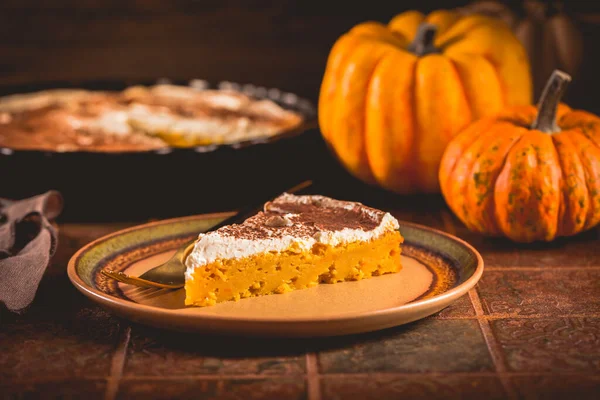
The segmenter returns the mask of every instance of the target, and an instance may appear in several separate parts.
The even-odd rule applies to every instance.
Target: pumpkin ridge
[[[481,133],[472,143],[465,148],[459,160],[455,163],[453,172],[447,176],[452,181],[463,184],[450,193],[451,198],[453,198],[453,203],[458,212],[456,213],[459,217],[462,214],[461,220],[470,228],[478,231],[477,226],[471,222],[472,215],[469,212],[468,202],[464,200],[467,198],[466,194],[470,179],[473,175],[473,171],[475,163],[485,146],[484,144],[492,134],[490,130],[486,128],[486,131]],[[465,155],[473,154],[473,153],[477,154],[469,158],[462,166],[461,163],[465,157]],[[461,182],[461,179],[456,179],[455,174],[462,176],[467,176],[468,178]],[[459,191],[458,196],[460,197],[454,197],[453,195],[455,191]],[[455,204],[457,199],[461,199],[463,203]],[[462,171],[466,169],[466,173]],[[453,188],[455,185],[451,185]]]
[[[405,49],[408,43],[408,40],[401,32],[391,31],[382,23],[374,21],[366,21],[355,26],[349,30],[346,34],[355,37],[367,40],[373,40],[382,43],[388,44],[400,49]]]
[[[443,34],[438,37],[436,41],[435,46],[443,50],[447,47],[453,44],[458,41],[462,40],[469,32],[475,29],[486,22],[480,18],[486,18],[478,14],[475,18],[471,17],[464,17],[462,21],[460,19],[450,26]],[[468,18],[471,18],[473,21],[471,25],[469,25],[464,21]],[[453,30],[458,30],[459,28],[463,29],[458,32],[453,32]],[[459,24],[464,24],[468,26],[465,27],[459,26]]]
[[[333,148],[341,147],[343,151],[337,150],[338,157],[354,176],[374,185],[376,181],[368,165],[367,153],[365,147],[366,137],[365,133],[366,123],[366,96],[360,96],[357,103],[352,105],[347,100],[334,107],[332,116],[333,120],[332,124],[335,128],[336,124],[344,126],[343,135],[332,135]],[[376,67],[386,53],[393,50],[393,46],[383,45],[377,41],[360,42],[352,54],[356,57],[359,49],[364,58],[359,64],[356,59],[350,58],[347,62],[364,65],[369,61],[369,69],[365,68],[362,74],[353,70],[353,75],[347,74],[350,70],[347,66],[338,84],[343,87],[356,78],[357,73],[364,85],[359,87],[360,91],[367,91]],[[352,131],[348,124],[348,116],[358,120]],[[336,102],[342,98],[345,93],[337,91]],[[356,145],[359,140],[362,145]],[[356,86],[352,89],[357,90]]]
[[[578,233],[584,228],[589,206],[588,202],[589,194],[583,165],[576,147],[568,134],[561,133],[551,136],[558,155],[561,174],[561,182],[560,189],[562,193],[561,203],[563,206],[562,211],[559,215],[559,222],[557,230],[557,236],[569,236]],[[577,165],[581,171],[583,186],[576,181],[574,187],[570,181],[572,176],[576,179]],[[582,211],[582,217],[568,200],[577,197],[577,204]],[[577,188],[581,191],[585,192],[578,195],[574,193]],[[571,147],[565,151],[563,147]],[[564,157],[571,157],[570,161]],[[571,215],[576,212],[579,215]],[[574,220],[574,223],[569,222]]]
[[[368,167],[368,173],[371,177],[372,183],[376,183],[377,179],[374,175],[370,166],[369,156],[366,147],[367,137],[367,131],[368,127],[367,123],[368,113],[368,102],[370,97],[369,94],[374,75],[377,70],[377,68],[386,56],[390,50],[386,51],[388,52],[382,54],[374,64],[372,70],[369,72],[367,82],[368,82],[365,93],[364,99],[363,110],[362,132],[361,139],[363,143],[361,147],[361,157],[365,162]]]
[[[439,174],[440,185],[443,195],[448,198],[447,195],[451,189],[453,181],[451,178],[455,171],[459,161],[464,155],[468,151],[468,147],[473,144],[477,137],[483,135],[493,124],[495,120],[489,118],[482,118],[472,124],[467,128],[461,132],[450,142],[445,151],[440,164]],[[452,207],[453,202],[449,200],[448,204]]]
[[[407,51],[406,44],[402,43],[398,43],[395,41],[387,40],[387,38],[381,37],[360,32],[354,33],[348,32],[347,34],[352,37],[366,41],[376,43],[383,46],[388,46],[396,50]],[[400,37],[394,39],[400,40],[404,37],[399,33],[394,32],[394,35],[400,35]]]
[[[471,112],[465,98],[460,92],[459,76],[448,58],[436,53],[418,59],[416,78],[416,98],[415,102],[418,131],[415,142],[416,159],[418,166],[416,172],[423,192],[439,192],[439,182],[437,178],[440,161],[447,144],[455,135],[472,121]]]
[[[598,156],[600,156],[600,151],[590,139],[586,135],[581,132],[581,128],[578,129],[572,129],[570,132],[572,136],[577,137],[583,142],[585,142],[585,146],[576,145],[578,155],[581,161],[584,173],[586,186],[588,193],[590,206],[586,218],[586,222],[583,230],[589,229],[597,224],[600,220],[600,174],[593,174],[593,161],[588,156],[585,151],[586,149],[593,148],[597,150]]]
[[[541,168],[543,164],[538,154],[535,132],[524,128],[518,128],[523,134],[515,141],[506,155],[503,166],[496,180],[494,194],[495,205],[497,204],[495,216],[501,231],[504,235],[515,241],[522,242],[529,242],[540,239],[540,233],[546,237],[545,232],[540,230],[541,226],[537,221],[541,221],[539,209],[535,207],[535,201],[543,197],[543,193],[536,183],[535,176],[532,169],[528,168],[529,160],[533,154],[536,164],[535,169]],[[546,230],[547,226],[542,227]]]
[[[513,134],[509,144],[503,143],[502,131],[506,127],[498,125],[492,125],[488,131],[492,138],[489,142],[489,147],[480,153],[473,163],[469,176],[474,178],[468,182],[475,182],[475,186],[482,184],[487,187],[486,192],[479,197],[475,205],[478,206],[487,198],[488,202],[483,210],[479,214],[481,227],[479,231],[483,233],[488,232],[495,236],[499,235],[501,231],[495,213],[496,208],[495,189],[495,183],[498,177],[504,168],[507,156],[515,145],[527,132],[524,128],[517,133]],[[475,172],[476,167],[485,165],[484,158],[490,157],[489,153],[498,151],[505,146],[502,153],[496,154],[497,159],[501,160],[499,164],[496,168],[482,172]],[[469,188],[476,192],[476,187],[472,189],[471,185],[467,185],[466,190],[470,194]],[[488,221],[481,220],[488,214]],[[492,225],[487,227],[485,222]],[[476,211],[478,209],[472,208]]]
[[[444,54],[450,54],[454,52],[473,52],[484,55],[492,60],[500,76],[505,96],[505,104],[509,106],[531,103],[531,76],[526,53],[522,45],[504,24],[482,24],[473,29],[469,30],[463,40],[457,41],[444,48]]]
[[[425,20],[425,15],[419,11],[413,10],[411,11],[406,11],[400,14],[396,15],[388,22],[387,27],[392,31],[401,33],[409,41],[413,38],[416,33],[419,24]],[[410,33],[407,28],[410,28]],[[412,31],[414,27],[414,32]]]
[[[461,15],[455,11],[442,9],[433,11],[427,15],[423,22],[425,22],[434,24],[438,26],[438,35],[442,35],[447,31],[461,19]]]
[[[441,187],[447,187],[448,193],[445,197],[449,199],[449,206],[454,212],[466,225],[468,217],[468,209],[463,202],[462,204],[457,204],[459,199],[464,199],[464,197],[453,196],[457,189],[454,189],[457,184],[462,182],[458,178],[465,175],[470,176],[467,174],[461,173],[460,166],[462,168],[461,161],[477,143],[477,140],[487,132],[487,129],[481,131],[481,132],[476,131],[471,134],[476,135],[480,132],[479,136],[475,137],[473,141],[462,149],[462,153],[459,148],[457,154],[454,158],[454,163],[450,165],[450,170],[447,175],[446,184],[440,184]],[[445,149],[445,154],[449,151],[449,146]],[[460,189],[464,194],[464,185]],[[460,175],[457,177],[454,175],[456,174]],[[468,132],[470,137],[472,135]]]
[[[462,32],[456,33],[451,32],[451,31],[457,23],[459,21],[456,22],[438,38],[439,42],[438,44],[436,40],[435,46],[443,52],[448,47],[462,40],[467,36],[473,31],[487,25],[492,26],[496,29],[508,29],[509,32],[511,30],[502,23],[497,23],[499,22],[482,15],[476,16],[483,18],[486,20],[481,19],[477,20],[471,25],[464,29]],[[450,33],[454,33],[451,36]],[[447,38],[444,36],[448,36]]]
[[[500,111],[504,104],[504,93],[496,67],[491,63],[489,59],[479,54],[467,53],[460,53],[458,54],[452,54],[447,56],[453,64],[461,81],[464,93],[468,103],[471,109],[471,113],[474,119],[479,119],[486,116],[492,115]]]
[[[539,165],[547,164],[550,169],[554,163],[555,168],[558,172],[558,185],[556,185],[556,215],[552,224],[548,224],[547,233],[544,239],[550,241],[556,238],[559,232],[558,229],[559,223],[561,202],[563,201],[562,191],[560,190],[563,177],[563,173],[560,167],[560,161],[558,153],[551,135],[549,137],[545,136],[543,140],[550,140],[549,149],[552,153],[554,159],[549,162],[542,157],[541,156],[541,147],[534,146],[538,166]],[[542,193],[542,199],[537,199],[542,201],[544,197],[548,197],[552,192],[553,185],[550,188],[550,194]],[[545,211],[549,213],[553,211],[547,208]],[[554,232],[550,231],[554,226]]]
[[[412,118],[414,122],[414,131],[411,140],[411,147],[414,146],[415,138],[420,134],[419,130],[418,119],[417,121],[416,92],[417,88],[416,79],[417,68],[419,60],[417,59],[413,66],[412,76],[413,76],[411,88],[410,92],[412,108],[411,109]],[[416,152],[410,152],[409,155],[410,159],[408,160],[407,173],[407,177],[409,181],[411,187],[416,187],[420,190],[424,190],[420,186],[419,181],[416,175]]]
[[[337,94],[337,90],[331,88],[333,82],[339,79],[340,71],[342,71],[352,53],[351,51],[347,51],[346,47],[353,45],[358,40],[347,33],[339,38],[333,45],[328,58],[319,96],[319,109],[318,116],[322,134],[327,142],[330,142],[333,134],[333,116],[335,108],[333,104]]]
[[[402,89],[402,93],[407,93],[412,97],[414,90],[414,76],[417,58],[409,52],[389,52],[377,65],[374,71],[366,97],[366,127],[366,149],[369,165],[376,180],[382,187],[399,192],[406,192],[414,189],[413,181],[409,178],[409,169],[412,165],[411,161],[414,154],[410,149],[414,140],[414,108],[410,106],[413,102],[412,98],[406,102],[408,104],[396,112],[395,108],[397,99],[396,90]],[[412,69],[402,69],[399,75],[395,69],[398,57],[412,58]],[[406,115],[408,123],[402,124],[395,122],[397,114],[401,119],[405,114],[400,113],[409,109],[411,116]],[[397,145],[403,141],[399,137],[406,138],[408,143],[400,144],[400,153],[396,153]],[[403,82],[392,79],[398,79],[402,75],[411,77]],[[412,127],[413,132],[397,129],[400,124],[403,128]],[[390,85],[385,84],[384,78],[390,81]],[[391,96],[393,101],[385,101]],[[386,77],[391,73],[394,77]],[[403,183],[398,179],[403,179]],[[406,81],[409,85],[405,86]]]
[[[591,141],[596,147],[600,148],[600,136],[596,135],[596,136],[591,135],[587,126],[583,126],[577,125],[570,128],[573,129],[579,129],[583,135]],[[596,126],[592,127],[600,130],[600,125]]]
[[[455,72],[458,79],[459,84],[462,94],[462,96],[467,104],[472,117],[471,120],[475,114],[474,106],[471,102],[466,90],[465,84],[457,67],[455,61],[451,57],[447,57],[451,67]],[[463,127],[457,131],[460,132],[466,127]]]
[[[497,64],[491,57],[486,54],[482,54],[467,52],[461,53],[472,56],[478,56],[486,60],[492,67],[496,79],[499,84],[501,89],[501,93],[502,97],[501,102],[503,105],[507,105],[507,92],[508,90],[505,84],[500,77]],[[447,57],[452,60],[452,57],[449,55],[443,54]]]
[[[500,85],[502,98],[502,104],[507,105],[508,103],[508,90],[509,90],[506,84],[501,78],[499,71],[498,65],[490,56],[486,54],[483,54],[479,56],[481,56],[488,62],[492,65],[496,79],[497,79]]]
[[[479,55],[482,56],[493,68],[494,74],[496,79],[499,84],[501,91],[501,103],[506,106],[508,99],[507,90],[508,90],[506,86],[501,78],[498,68],[497,64],[487,55],[483,54],[484,55]]]

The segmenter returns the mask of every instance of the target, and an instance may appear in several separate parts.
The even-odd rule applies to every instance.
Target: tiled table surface
[[[390,209],[398,218],[432,226],[468,239],[482,254],[487,265],[482,280],[469,294],[438,314],[416,323],[373,333],[330,339],[290,340],[247,339],[179,334],[138,326],[112,316],[81,296],[68,281],[65,270],[68,259],[83,244],[129,224],[61,224],[59,250],[43,281],[32,308],[23,317],[0,313],[0,392],[3,398],[53,397],[120,398],[295,399],[478,398],[561,398],[600,399],[600,229],[547,245],[515,245],[504,240],[486,239],[470,233],[460,225],[440,201],[418,201],[419,206],[400,202]]]

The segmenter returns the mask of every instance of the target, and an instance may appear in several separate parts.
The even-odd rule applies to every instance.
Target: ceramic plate
[[[241,335],[293,337],[330,336],[373,331],[411,322],[438,312],[463,295],[476,284],[483,272],[483,261],[478,252],[468,244],[450,235],[422,226],[401,222],[400,230],[405,239],[402,249],[403,268],[401,272],[355,282],[318,286],[310,289],[219,304],[215,306],[200,308],[184,306],[184,290],[168,290],[142,289],[122,284],[107,278],[99,272],[104,268],[123,271],[129,274],[140,274],[168,259],[176,248],[229,215],[223,213],[174,219],[150,223],[114,233],[90,243],[76,253],[69,262],[68,274],[72,282],[83,294],[116,314],[135,322],[174,330]]]

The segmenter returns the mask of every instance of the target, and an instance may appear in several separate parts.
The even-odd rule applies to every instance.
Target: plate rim
[[[134,231],[189,220],[206,219],[224,217],[234,214],[234,212],[217,212],[172,218],[140,224],[113,232],[96,239],[80,248],[70,259],[67,266],[67,274],[72,284],[85,296],[111,309],[115,308],[123,309],[128,313],[139,311],[169,318],[178,317],[201,320],[206,322],[227,323],[275,324],[280,325],[307,323],[342,323],[358,319],[388,317],[401,312],[417,312],[421,309],[428,308],[434,308],[447,299],[462,296],[475,286],[482,276],[484,268],[484,262],[480,253],[469,243],[453,235],[431,227],[407,221],[399,221],[401,227],[403,225],[428,231],[434,234],[440,235],[457,242],[471,252],[476,257],[477,265],[472,275],[460,284],[438,295],[388,308],[365,312],[356,312],[332,317],[326,316],[292,318],[251,318],[224,316],[216,314],[197,314],[186,312],[190,308],[176,309],[166,309],[137,303],[109,295],[85,283],[77,273],[76,266],[81,254],[100,243],[120,235]]]

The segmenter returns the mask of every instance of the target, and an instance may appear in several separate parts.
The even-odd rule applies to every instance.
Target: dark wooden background
[[[200,397],[308,399],[386,398],[517,399],[600,399],[600,229],[549,244],[515,245],[505,240],[485,238],[467,231],[445,207],[442,198],[399,198],[381,195],[378,201],[367,201],[359,186],[340,181],[314,192],[354,200],[391,211],[397,218],[441,229],[465,239],[481,252],[487,268],[478,286],[447,309],[423,321],[375,333],[328,340],[296,341],[187,336],[138,326],[112,316],[79,294],[66,278],[66,261],[87,242],[131,224],[133,215],[120,209],[129,222],[114,225],[116,208],[121,205],[121,191],[111,185],[112,175],[101,170],[96,181],[79,163],[57,165],[70,171],[64,179],[77,185],[71,194],[96,196],[100,191],[114,202],[96,208],[67,195],[65,212],[80,212],[76,223],[60,223],[59,249],[42,282],[31,309],[24,316],[0,314],[0,398],[157,398]],[[198,78],[247,82],[294,91],[315,101],[329,49],[337,37],[358,22],[370,19],[385,21],[404,9],[417,8],[427,11],[440,6],[453,7],[464,1],[398,0],[347,2],[273,0],[269,1],[214,0],[207,1],[77,0],[35,2],[19,0],[0,0],[0,85],[28,84],[39,81],[178,79]],[[600,37],[596,14],[600,0],[566,1],[581,17],[587,50],[584,70],[569,89],[567,100],[576,106],[600,112],[597,48]],[[181,215],[204,212],[200,203],[213,193],[198,191],[198,206],[191,212],[180,205],[189,196],[171,196],[169,204],[144,195],[140,204],[156,213],[172,211]],[[131,189],[164,190],[160,175],[144,169],[135,180],[121,182],[138,184]],[[6,196],[7,175],[24,174],[20,169],[0,166],[0,197]],[[241,191],[238,202],[251,203],[248,193]],[[203,172],[198,166],[180,171]],[[97,224],[80,224],[85,220],[94,220]],[[132,167],[119,173],[136,173]],[[307,156],[314,163],[314,149]],[[30,191],[32,182],[22,179]],[[140,208],[133,198],[128,204]]]
[[[214,81],[228,80],[282,88],[316,100],[319,86],[329,50],[335,39],[358,22],[369,20],[387,21],[396,13],[415,8],[426,12],[438,8],[450,8],[466,4],[467,0],[406,0],[395,2],[380,0],[357,2],[280,0],[276,1],[208,0],[204,1],[116,0],[77,0],[43,1],[1,0],[0,5],[0,85],[30,83],[44,81],[72,81],[112,79],[149,80],[164,77],[176,79],[201,78]],[[599,112],[600,79],[595,78],[600,66],[595,50],[600,34],[596,15],[600,10],[600,2],[583,0],[565,2],[568,10],[578,15],[586,38],[587,51],[586,62],[581,75],[571,88],[567,100],[575,106]]]

